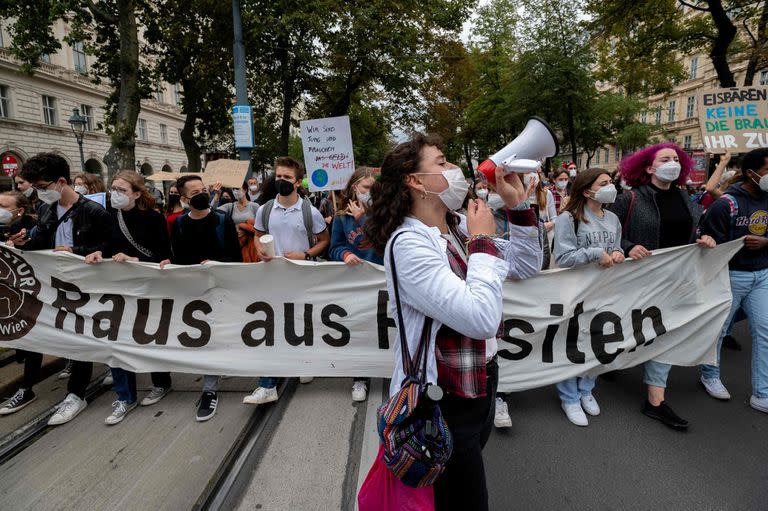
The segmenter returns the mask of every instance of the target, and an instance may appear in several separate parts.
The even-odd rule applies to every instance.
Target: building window
[[[73,43],[72,50],[73,48],[74,66],[75,69],[78,73],[83,74],[87,73],[86,55],[85,54],[84,45],[82,41],[78,41]]]
[[[643,111],[641,114],[641,122],[644,124],[648,123],[647,122],[647,111]]]
[[[595,164],[598,165],[600,164],[600,151],[598,148],[595,153]]]
[[[181,89],[179,85],[180,84],[175,84],[174,87],[174,99],[176,106],[181,107],[182,105]]]
[[[9,108],[10,104],[9,96],[8,87],[4,85],[0,85],[0,117],[5,118],[10,117],[10,110]]]
[[[147,141],[147,124],[145,119],[138,119],[138,136],[139,140],[146,141]]]
[[[164,102],[164,92],[163,88],[162,83],[158,82],[156,85],[156,89],[155,98],[157,102],[163,104]]]
[[[55,126],[57,124],[56,107],[56,99],[50,96],[42,95],[43,117],[45,125]]]
[[[692,145],[692,136],[690,135],[685,135],[684,138],[684,149],[689,150],[687,149],[691,149]]]
[[[618,163],[620,159],[621,154],[620,149],[618,146],[616,146],[614,152],[615,161]]]
[[[697,78],[698,62],[698,57],[692,57],[690,63],[690,74],[689,79],[692,80],[696,78]]]
[[[686,114],[686,118],[690,118],[694,117],[695,103],[695,96],[689,96],[687,99]]]
[[[3,28],[1,24],[0,27],[0,48],[4,48],[5,46],[4,41]]]
[[[177,129],[179,145],[183,147],[182,130],[183,129]]]
[[[167,126],[163,124],[159,124],[160,134],[160,142],[167,145],[168,141]]]
[[[610,159],[610,154],[608,149],[606,148],[604,151],[605,153],[604,157],[605,155],[604,161],[605,163],[609,163]]]
[[[668,118],[667,122],[671,123],[675,121],[676,100],[672,100],[669,102],[668,111]]]
[[[762,85],[768,85],[768,70],[764,70],[760,72],[759,84]]]
[[[93,111],[92,107],[87,105],[81,104],[80,108],[80,112],[82,116],[86,119],[86,131],[93,131],[94,127]]]
[[[660,125],[661,123],[662,107],[660,106],[656,109],[655,116],[655,123],[656,125]]]

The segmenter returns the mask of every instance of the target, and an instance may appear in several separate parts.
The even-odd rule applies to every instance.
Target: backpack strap
[[[308,199],[302,199],[302,214],[304,225],[306,230],[309,247],[312,248],[315,244],[315,238],[312,227],[313,227],[312,214],[312,206]]]
[[[269,221],[274,204],[275,200],[273,199],[264,204],[262,211],[262,221],[265,231],[264,229],[265,234],[269,234]]]
[[[215,214],[217,218],[216,235],[220,245],[222,249],[226,249],[226,244],[225,240],[226,238],[225,233],[227,222],[226,223],[227,218],[226,214],[222,211],[216,209],[210,210]]]
[[[634,190],[630,190],[631,197],[630,202],[628,209],[627,214],[622,225],[622,232],[626,232],[626,227],[629,222],[633,208],[634,203],[635,199],[635,192]]]

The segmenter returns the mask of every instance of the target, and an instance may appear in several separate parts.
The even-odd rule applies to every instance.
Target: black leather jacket
[[[104,256],[111,256],[109,249],[112,232],[115,227],[112,216],[100,205],[95,202],[80,196],[78,201],[72,206],[73,210],[70,216],[73,226],[73,253],[84,256],[96,251],[102,251]],[[57,209],[58,203],[53,203],[46,210],[39,219],[38,226],[31,234],[31,239],[21,248],[25,250],[54,249],[58,218]]]

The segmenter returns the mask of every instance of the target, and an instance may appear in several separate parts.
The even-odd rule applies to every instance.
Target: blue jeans
[[[723,337],[727,334],[730,325],[739,308],[743,309],[748,319],[752,343],[752,393],[755,397],[762,398],[768,397],[768,269],[764,269],[752,272],[744,271],[730,271],[731,288],[733,299],[729,316],[718,341],[717,350],[717,365],[701,365],[703,378],[720,378],[720,353]]]
[[[277,378],[265,377],[260,377],[258,386],[260,387],[267,388],[275,388],[276,386]]]
[[[561,401],[567,404],[573,404],[579,402],[581,397],[590,395],[596,383],[596,378],[583,376],[581,377],[574,377],[555,384]]]
[[[113,379],[113,390],[116,392],[118,400],[126,402],[130,404],[134,403],[137,399],[136,381],[136,377],[135,373],[119,368],[111,368],[111,372]]]
[[[666,388],[668,376],[672,366],[669,364],[658,362],[653,360],[649,360],[643,365],[644,375],[644,384],[662,388]]]

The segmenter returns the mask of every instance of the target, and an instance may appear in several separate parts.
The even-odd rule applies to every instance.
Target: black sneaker
[[[207,421],[215,415],[217,407],[218,398],[216,392],[203,392],[198,404],[196,419],[199,422]]]
[[[680,430],[686,430],[688,427],[688,422],[677,415],[664,400],[659,406],[653,406],[646,400],[645,404],[643,408],[643,413],[647,416],[660,421],[667,426],[673,429]]]
[[[36,396],[32,390],[20,388],[9,401],[8,400],[0,410],[0,415],[8,415],[16,412],[22,409],[35,400]]]
[[[740,343],[736,339],[730,335],[726,335],[723,339],[722,346],[728,349],[735,351],[742,351],[742,347]]]

